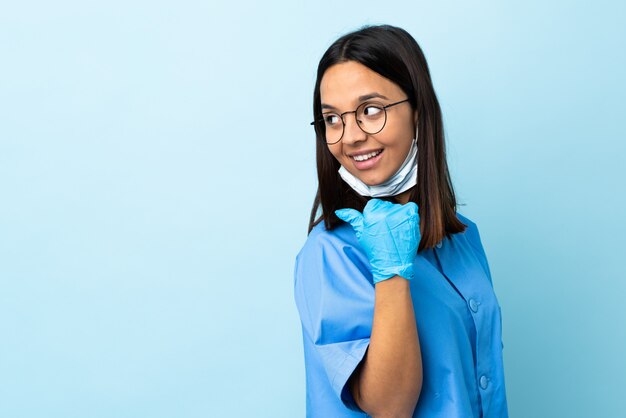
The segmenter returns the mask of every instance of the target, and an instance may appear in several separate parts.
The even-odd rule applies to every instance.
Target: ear
[[[418,122],[418,114],[417,109],[414,113],[414,125],[416,128],[417,130]]]

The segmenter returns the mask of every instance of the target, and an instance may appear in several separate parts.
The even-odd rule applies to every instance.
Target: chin
[[[362,178],[361,181],[367,185],[370,186],[374,186],[379,185],[383,183],[388,179],[386,178],[382,178],[382,176],[369,176],[366,178]]]

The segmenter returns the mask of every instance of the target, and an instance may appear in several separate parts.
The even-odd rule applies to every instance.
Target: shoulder
[[[479,258],[481,262],[485,265],[487,265],[487,259],[485,251],[477,224],[467,217],[457,211],[457,218],[462,222],[467,225],[466,230],[462,233],[458,233],[459,237],[463,239]],[[488,266],[485,266],[486,270],[488,270]],[[490,275],[490,272],[487,273]]]
[[[456,214],[458,219],[468,227],[461,233],[473,247],[478,248],[482,247],[480,239],[480,235],[478,229],[477,224],[469,218],[461,213],[457,211]]]
[[[464,240],[476,255],[489,279],[490,283],[492,283],[491,274],[484,247],[483,246],[478,228],[476,223],[461,214],[457,213],[457,218],[467,225],[466,230],[462,233]]]
[[[346,247],[353,248],[357,245],[356,236],[351,226],[346,223],[340,225],[331,230],[327,230],[323,221],[313,227],[301,249],[296,256],[297,260],[309,254],[321,255],[322,253],[337,252],[342,252]]]
[[[347,272],[351,275],[371,276],[368,259],[357,239],[353,229],[350,224],[346,223],[340,225],[331,230],[326,229],[324,223],[320,222],[312,229],[302,247],[296,256],[296,281],[299,276],[306,277],[314,275],[319,279],[325,280],[329,277],[342,278]]]
[[[343,224],[329,231],[322,224],[314,227],[296,257],[294,269],[294,292],[295,300],[303,325],[313,340],[318,341],[326,334],[321,332],[323,328],[329,326],[334,329],[335,324],[346,323],[346,316],[353,315],[350,310],[342,307],[354,306],[354,300],[363,300],[362,307],[373,306],[374,288],[368,260],[349,224]]]
[[[457,211],[456,214],[457,218],[468,227],[465,232],[467,232],[470,228],[475,227],[476,227],[476,224],[469,218],[460,212]]]

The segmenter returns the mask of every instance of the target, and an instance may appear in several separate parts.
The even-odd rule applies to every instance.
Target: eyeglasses
[[[312,126],[316,123],[323,123],[325,137],[327,144],[334,144],[338,142],[342,139],[345,129],[345,124],[344,115],[354,112],[357,124],[362,131],[368,134],[375,134],[383,130],[387,120],[387,109],[398,104],[409,101],[408,97],[407,99],[387,105],[375,102],[365,102],[359,105],[357,109],[339,114],[334,112],[322,113],[323,117],[310,123]]]

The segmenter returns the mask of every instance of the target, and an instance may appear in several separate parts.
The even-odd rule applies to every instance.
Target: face
[[[344,115],[345,127],[342,139],[338,143],[328,145],[330,152],[345,169],[369,186],[377,185],[386,181],[398,170],[408,154],[417,124],[417,112],[412,110],[410,102],[404,102],[387,109],[387,120],[383,129],[375,134],[367,134],[357,125],[354,112]],[[386,105],[407,99],[406,95],[398,85],[359,63],[354,61],[347,61],[329,67],[324,74],[320,83],[320,93],[323,113],[332,112],[339,114],[354,110],[364,101],[375,102]],[[353,157],[381,151],[380,154],[365,161],[358,161]],[[378,94],[373,98],[360,100],[359,96]]]

